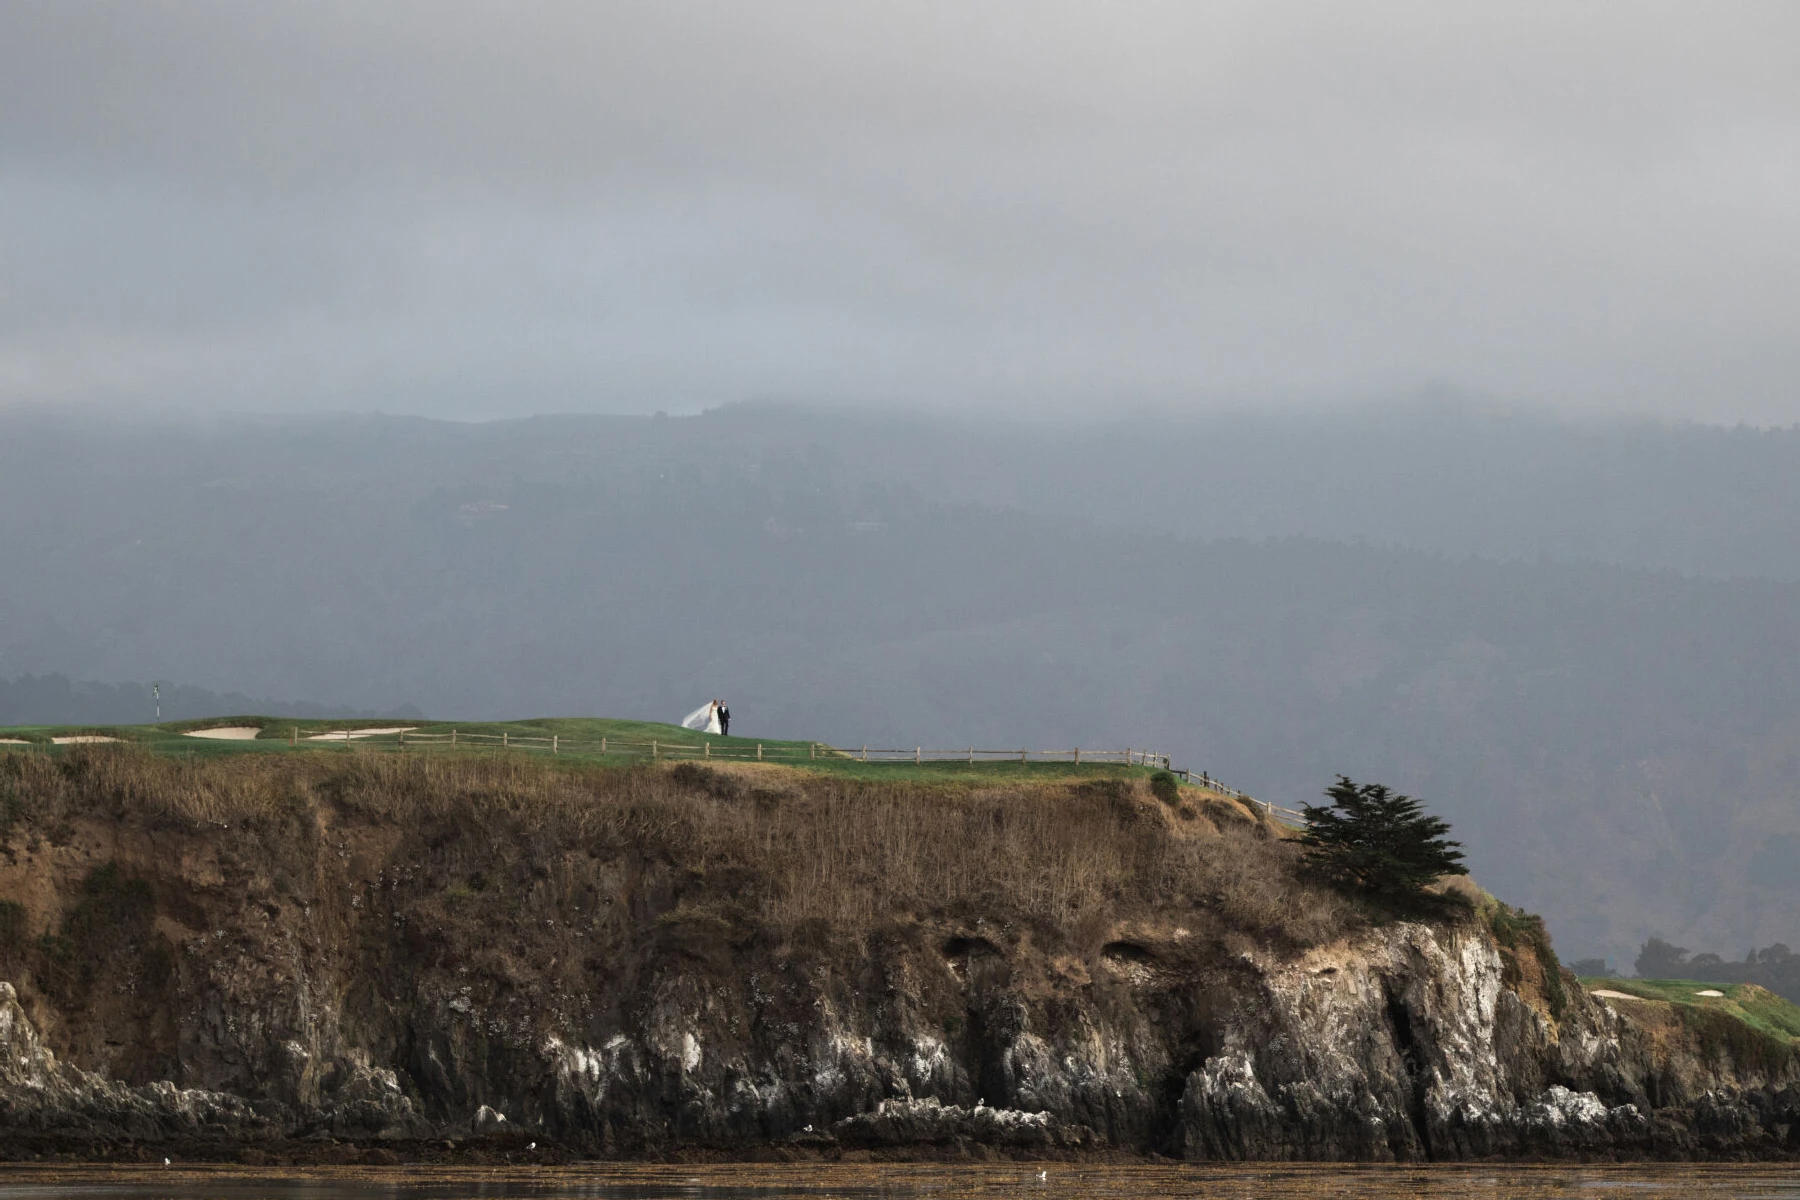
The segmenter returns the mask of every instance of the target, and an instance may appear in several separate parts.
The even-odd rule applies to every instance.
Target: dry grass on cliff
[[[1069,934],[1115,918],[1171,909],[1260,937],[1311,945],[1340,933],[1355,917],[1336,894],[1297,877],[1295,851],[1227,801],[1218,806],[1219,819],[1183,818],[1132,785],[1107,780],[977,786],[870,782],[781,769],[710,769],[696,766],[574,767],[518,757],[351,754],[182,761],[119,748],[103,748],[53,759],[20,755],[0,761],[0,818],[54,836],[54,828],[84,814],[208,826],[288,826],[363,820],[468,847],[470,857],[521,843],[538,862],[567,851],[628,855],[681,867],[695,882],[695,901],[724,905],[775,927],[818,925],[858,937],[905,914],[1007,913]]]

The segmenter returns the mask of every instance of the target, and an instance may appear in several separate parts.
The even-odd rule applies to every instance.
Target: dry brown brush
[[[897,922],[986,915],[1027,923],[1051,940],[1078,941],[1117,921],[1177,917],[1186,925],[1302,946],[1328,940],[1361,919],[1345,900],[1298,875],[1298,850],[1233,801],[1217,799],[1171,809],[1138,786],[1115,781],[1023,783],[1000,786],[873,782],[782,768],[676,766],[579,767],[516,756],[350,752],[180,760],[125,748],[95,747],[59,756],[0,756],[0,812],[8,838],[62,836],[79,819],[262,831],[268,853],[298,853],[325,829],[357,824],[393,829],[437,873],[448,906],[503,865],[527,873],[568,852],[656,865],[680,879],[680,903],[779,931],[811,928],[859,939]]]

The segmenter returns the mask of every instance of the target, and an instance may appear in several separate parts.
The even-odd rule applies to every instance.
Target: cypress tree
[[[1307,865],[1338,886],[1361,891],[1387,903],[1402,906],[1419,902],[1428,886],[1443,875],[1467,875],[1459,842],[1448,840],[1449,824],[1424,812],[1421,802],[1377,784],[1357,784],[1342,774],[1325,793],[1331,804],[1303,806],[1308,828],[1302,837]]]

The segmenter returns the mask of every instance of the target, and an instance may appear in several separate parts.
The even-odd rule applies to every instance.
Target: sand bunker
[[[352,730],[339,730],[321,734],[311,735],[303,740],[322,741],[334,740],[339,741],[351,740],[376,736],[394,735],[412,731],[418,727],[384,727]]]
[[[27,745],[31,744],[28,740],[24,739],[4,738],[0,738],[0,744],[13,745]]]
[[[1594,989],[1589,993],[1593,996],[1605,999],[1628,999],[1637,1000],[1643,998],[1609,989]]]
[[[121,742],[123,739],[114,736],[104,735],[70,735],[50,738],[52,742],[59,745],[70,744],[111,743]]]
[[[1714,989],[1697,990],[1694,994],[1702,997],[1721,998],[1725,995],[1722,991]]]
[[[260,727],[248,726],[229,726],[187,731],[185,736],[219,740],[254,740],[261,732]]]

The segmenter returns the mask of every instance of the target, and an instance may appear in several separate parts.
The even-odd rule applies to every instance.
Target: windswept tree
[[[1424,896],[1426,888],[1443,875],[1467,875],[1459,842],[1447,839],[1449,824],[1424,812],[1421,802],[1378,784],[1358,784],[1342,775],[1325,793],[1331,804],[1303,806],[1308,828],[1302,837],[1308,866],[1341,887],[1360,891],[1397,907],[1414,904]]]

